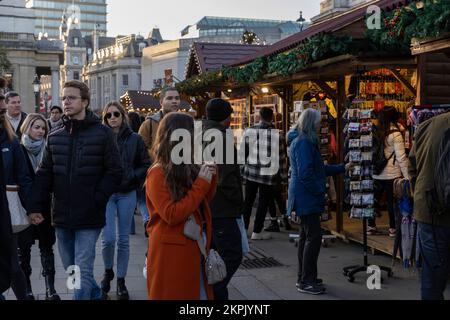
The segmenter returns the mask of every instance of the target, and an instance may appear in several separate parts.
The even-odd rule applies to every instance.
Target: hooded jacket
[[[71,229],[79,229],[102,228],[105,224],[105,209],[109,198],[117,189],[122,177],[122,170],[120,157],[115,136],[111,129],[101,124],[100,119],[88,109],[85,120],[76,120],[64,118],[64,127],[56,131],[49,136],[43,158],[35,178],[31,203],[31,213],[42,213],[45,208],[45,201],[50,193],[53,193],[52,209],[54,226]]]

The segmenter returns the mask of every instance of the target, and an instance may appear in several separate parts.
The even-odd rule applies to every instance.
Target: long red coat
[[[191,189],[183,199],[176,202],[172,200],[163,169],[159,166],[155,166],[148,171],[146,186],[146,199],[151,218],[147,228],[149,236],[149,246],[147,258],[147,284],[149,300],[198,300],[200,295],[201,255],[197,242],[186,237],[183,233],[184,224],[189,216],[194,213],[197,223],[201,226],[201,215],[199,209],[201,203],[203,203],[206,222],[207,252],[209,252],[212,234],[212,221],[210,209],[208,203],[215,194],[217,177],[213,178],[211,184],[201,178],[196,179]],[[213,299],[213,287],[208,285],[205,277],[205,285],[209,300]]]

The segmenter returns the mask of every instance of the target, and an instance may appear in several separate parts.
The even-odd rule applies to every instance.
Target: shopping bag
[[[11,222],[13,233],[18,233],[28,228],[30,225],[26,210],[23,207],[20,198],[18,194],[19,186],[6,185],[6,192],[8,203],[11,218]]]
[[[244,256],[248,254],[250,251],[247,235],[242,215],[241,217],[236,219],[238,225],[241,233],[242,252]]]

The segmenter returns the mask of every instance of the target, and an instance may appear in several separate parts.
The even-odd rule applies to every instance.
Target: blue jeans
[[[114,265],[114,257],[116,241],[116,217],[117,215],[118,235],[117,245],[118,249],[117,258],[117,278],[125,278],[127,272],[130,250],[129,237],[132,221],[134,218],[134,210],[136,206],[136,190],[128,193],[115,193],[110,198],[106,208],[106,225],[103,230],[102,237],[102,252],[105,269],[112,269]]]
[[[423,300],[444,300],[443,292],[445,291],[450,271],[450,228],[433,226],[429,224],[419,223],[419,240],[421,252],[423,258],[423,262],[421,294]]]
[[[150,220],[150,217],[146,202],[146,196],[145,189],[139,188],[137,191],[137,199],[140,215],[141,213],[142,220],[144,223]]]
[[[102,295],[100,288],[96,282],[93,275],[96,243],[100,235],[101,229],[90,229],[74,230],[62,228],[57,228],[55,229],[58,242],[58,246],[63,265],[66,271],[71,266],[77,266],[80,268],[81,276],[81,289],[75,289],[74,300],[100,300]]]

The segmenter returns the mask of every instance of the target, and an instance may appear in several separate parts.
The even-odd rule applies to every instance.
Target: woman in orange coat
[[[146,185],[146,199],[151,218],[147,227],[149,238],[149,246],[147,258],[147,283],[149,300],[184,300],[213,299],[212,286],[207,285],[204,269],[204,261],[199,248],[197,242],[186,237],[183,233],[185,223],[190,215],[194,214],[197,224],[203,227],[203,235],[206,239],[207,253],[210,249],[212,232],[212,223],[211,214],[208,203],[214,195],[216,187],[216,167],[208,165],[200,166],[193,164],[193,157],[186,163],[176,165],[171,157],[173,148],[179,143],[171,141],[171,137],[176,129],[185,129],[190,133],[191,141],[191,151],[193,151],[194,121],[192,117],[186,114],[178,113],[172,113],[165,116],[160,123],[155,143],[152,151],[154,162],[153,167],[148,171]],[[179,152],[174,152],[175,156],[179,156]]]

